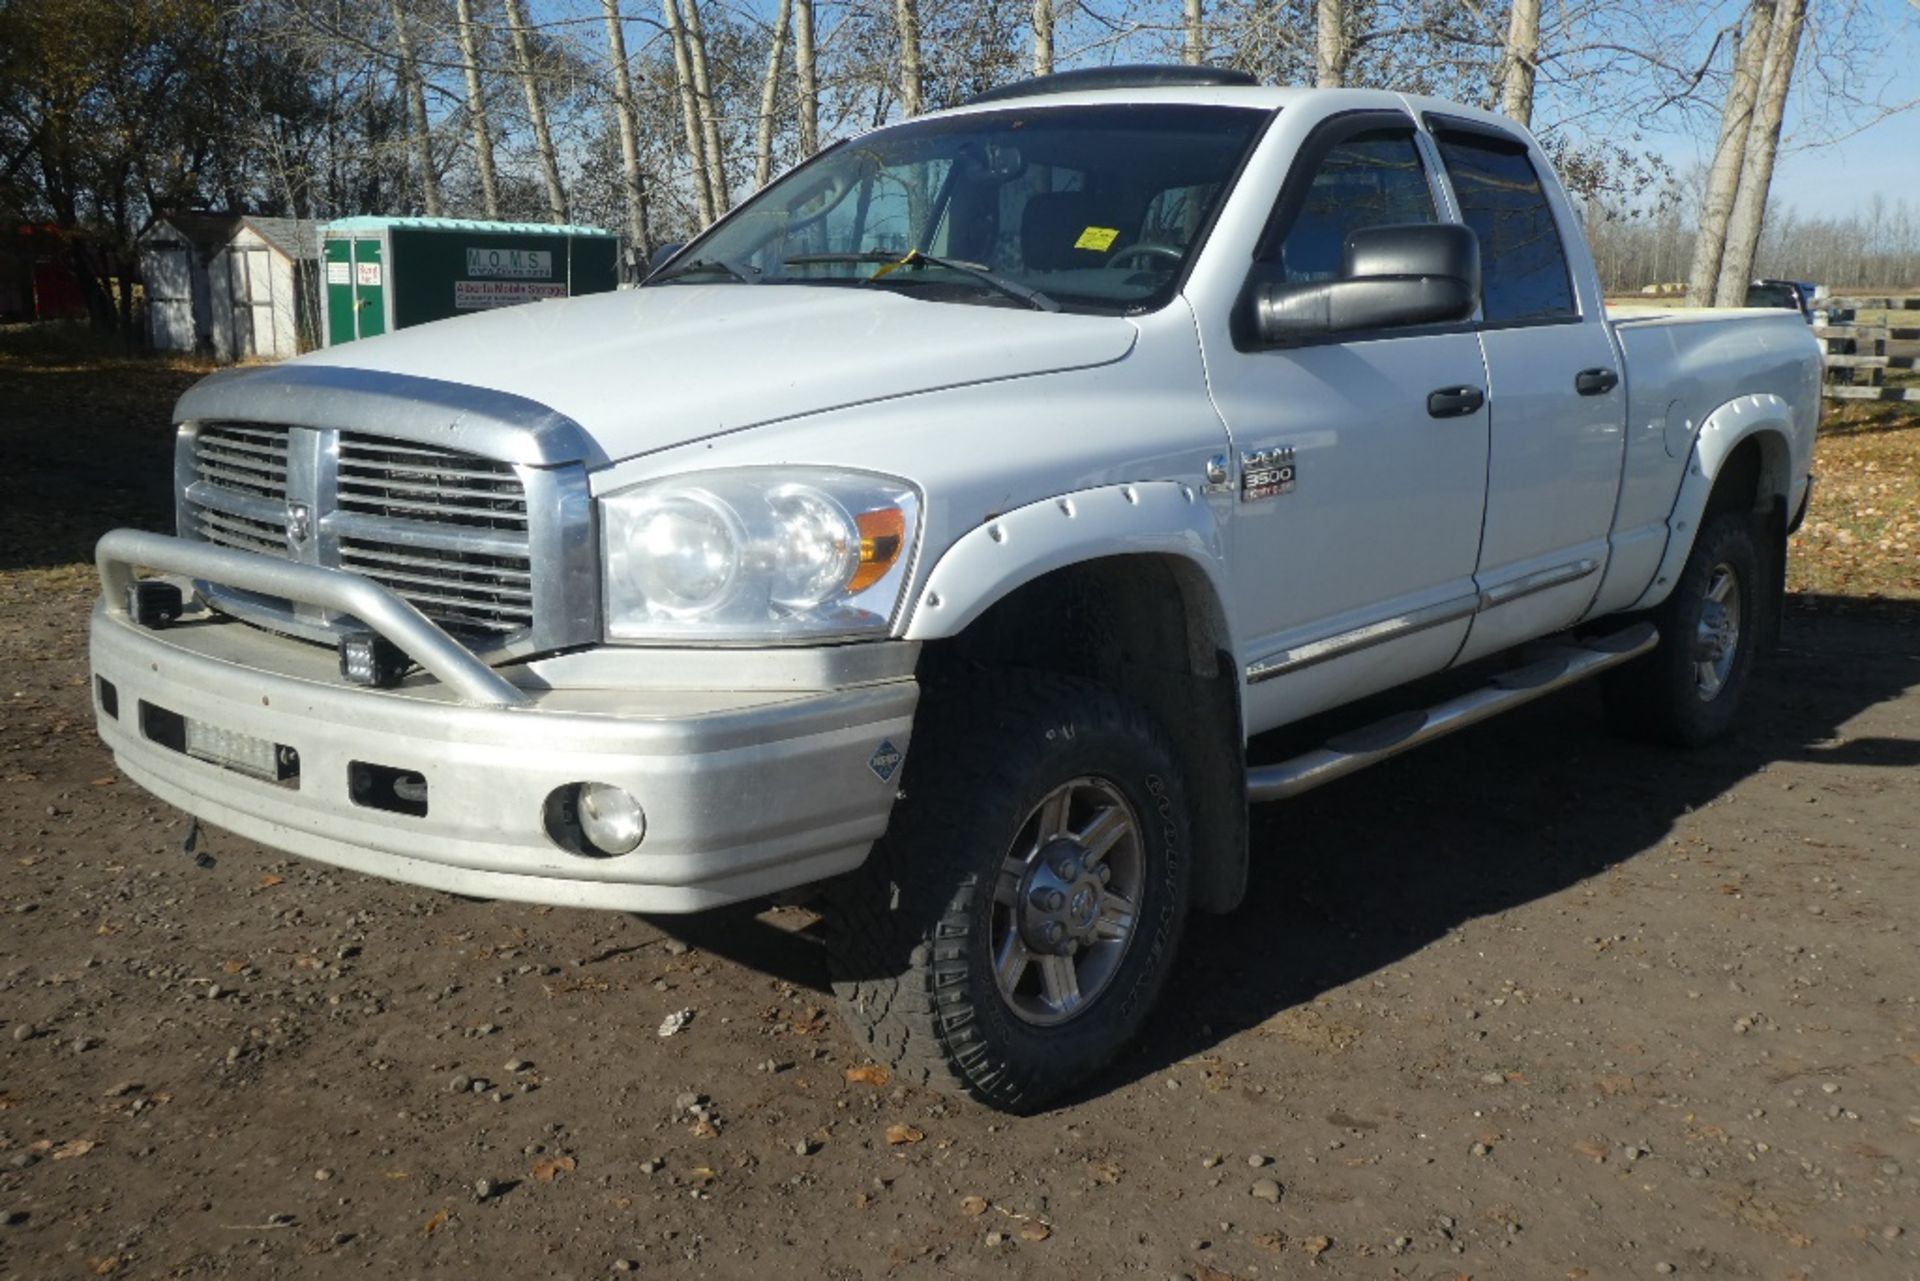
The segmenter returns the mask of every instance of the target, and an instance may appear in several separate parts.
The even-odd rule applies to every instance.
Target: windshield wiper
[[[663,281],[707,271],[721,271],[743,283],[756,284],[762,283],[762,272],[760,268],[726,259],[702,258],[690,262],[669,272],[651,277],[652,281]]]
[[[1058,312],[1062,309],[1057,301],[1042,292],[997,274],[982,265],[926,254],[914,248],[899,258],[889,251],[878,250],[843,253],[821,253],[801,255],[785,259],[783,265],[800,265],[846,263],[882,263],[882,269],[866,279],[870,282],[877,281],[902,268],[930,266],[948,269],[967,276],[1041,311]]]

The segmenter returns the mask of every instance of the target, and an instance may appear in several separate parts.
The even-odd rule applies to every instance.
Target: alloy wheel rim
[[[1721,692],[1730,677],[1738,653],[1742,620],[1742,601],[1738,577],[1730,563],[1720,562],[1709,573],[1708,584],[1697,627],[1694,647],[1695,691],[1702,701],[1712,701]]]
[[[1113,981],[1135,937],[1145,872],[1145,856],[1138,816],[1123,794],[1108,780],[1082,776],[1053,789],[1027,814],[1004,856],[996,877],[989,938],[996,985],[1006,1006],[1025,1023],[1046,1026],[1067,1022],[1089,1008]]]

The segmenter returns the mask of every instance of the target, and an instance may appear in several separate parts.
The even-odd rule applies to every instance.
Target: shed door
[[[270,252],[264,248],[250,247],[234,253],[234,297],[236,356],[274,356],[279,354],[279,340],[275,325],[273,276]]]
[[[150,340],[155,349],[167,351],[193,351],[196,345],[190,265],[190,252],[186,246],[166,243],[151,243],[141,263],[146,279]]]
[[[355,307],[357,323],[357,336],[363,338],[382,334],[385,330],[384,295],[386,286],[380,240],[368,238],[358,238],[353,241]]]
[[[356,338],[352,251],[352,242],[345,239],[327,239],[324,246],[326,267],[325,286],[326,340],[328,347],[349,342]]]

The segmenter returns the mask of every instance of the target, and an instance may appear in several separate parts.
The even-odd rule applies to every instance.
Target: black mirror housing
[[[1470,318],[1480,300],[1480,264],[1478,239],[1470,229],[1456,224],[1414,224],[1365,228],[1350,233],[1343,246],[1341,274],[1336,280],[1302,283],[1270,283],[1258,286],[1254,298],[1258,335],[1266,343],[1283,343],[1340,333],[1399,326],[1458,322]]]

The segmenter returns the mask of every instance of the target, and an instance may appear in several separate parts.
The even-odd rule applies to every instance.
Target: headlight
[[[683,642],[777,643],[883,632],[899,604],[918,520],[919,496],[905,481],[866,473],[806,468],[751,468],[672,477],[638,485],[601,498],[607,630],[611,639]]]

